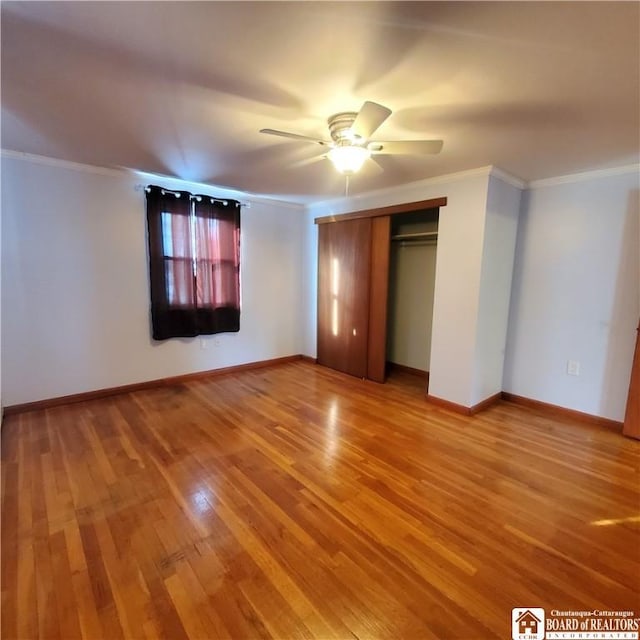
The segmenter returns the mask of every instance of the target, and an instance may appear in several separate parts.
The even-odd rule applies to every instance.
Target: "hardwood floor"
[[[639,443],[602,428],[556,421],[504,402],[474,417],[459,416],[425,402],[419,377],[397,374],[385,385],[366,382],[303,362],[284,365],[7,417],[2,432],[2,638],[13,638],[408,638],[511,638],[511,608],[516,606],[564,609],[640,609]]]

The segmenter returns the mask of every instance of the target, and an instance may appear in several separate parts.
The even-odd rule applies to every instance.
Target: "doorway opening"
[[[403,379],[409,384],[418,384],[417,378],[421,379],[422,388],[427,387],[430,367],[431,341],[435,282],[439,210],[434,209],[392,216],[389,278],[387,339],[386,350],[387,374],[399,380]]]

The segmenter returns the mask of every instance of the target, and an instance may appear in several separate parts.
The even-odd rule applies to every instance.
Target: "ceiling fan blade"
[[[298,161],[290,165],[293,168],[305,167],[323,160],[327,159],[326,153],[321,155],[315,156]]]
[[[353,133],[366,141],[371,136],[392,113],[390,109],[374,102],[366,101],[363,105],[356,117],[351,127]]]
[[[322,145],[329,146],[332,144],[330,142],[307,136],[293,133],[270,129],[261,129],[260,132],[261,133],[283,137],[301,141],[310,142]]]
[[[376,175],[382,173],[384,170],[380,163],[377,160],[370,156],[365,162],[363,168],[367,174],[368,173],[372,175]]]
[[[366,147],[374,154],[420,155],[437,154],[442,150],[443,144],[443,140],[409,140],[405,141],[388,141],[372,142]]]

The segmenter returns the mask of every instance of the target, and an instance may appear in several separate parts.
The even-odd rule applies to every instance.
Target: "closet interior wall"
[[[439,211],[431,209],[426,211],[394,216],[392,220],[390,258],[386,357],[388,366],[399,365],[425,373],[429,372],[435,279],[438,222]]]

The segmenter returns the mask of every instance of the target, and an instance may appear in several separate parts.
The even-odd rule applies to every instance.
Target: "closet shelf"
[[[438,233],[437,231],[433,232],[427,232],[405,233],[398,234],[391,236],[391,241],[409,241],[416,240],[437,239]]]

